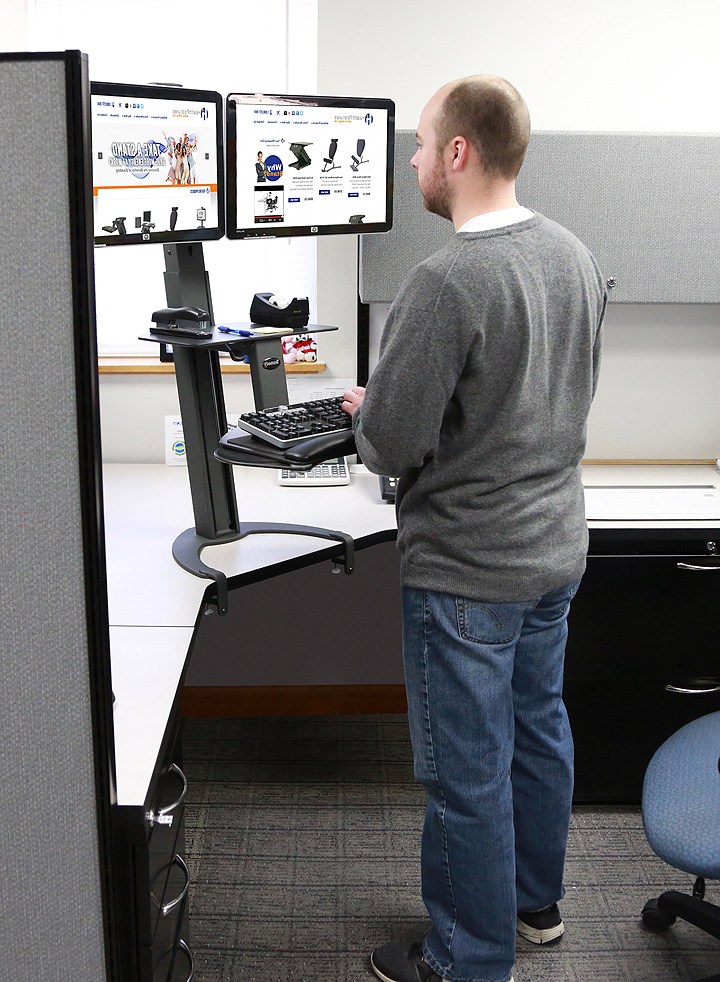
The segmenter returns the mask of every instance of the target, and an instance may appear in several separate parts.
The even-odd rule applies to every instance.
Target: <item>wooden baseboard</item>
[[[239,686],[185,686],[181,698],[181,715],[185,718],[221,718],[263,716],[333,715],[405,713],[407,709],[405,687],[401,684],[377,684],[370,685]]]
[[[137,357],[131,356],[123,357],[99,356],[98,361],[98,374],[143,375],[147,374],[158,375],[174,374],[174,364],[170,362],[160,362],[157,357]],[[319,362],[300,362],[285,366],[285,374],[317,374],[326,371],[326,364]],[[250,366],[245,363],[232,362],[221,356],[220,369],[222,374],[250,374]]]

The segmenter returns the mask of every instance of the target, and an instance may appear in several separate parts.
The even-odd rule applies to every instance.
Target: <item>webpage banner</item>
[[[171,99],[150,99],[128,101],[110,96],[92,96],[94,236],[143,235],[218,226],[218,169],[216,125],[216,106],[212,103],[190,102],[179,93]]]
[[[236,110],[237,229],[247,229],[268,225],[283,227],[364,224],[386,221],[387,145],[388,110],[340,109],[326,106],[254,105],[237,102]]]

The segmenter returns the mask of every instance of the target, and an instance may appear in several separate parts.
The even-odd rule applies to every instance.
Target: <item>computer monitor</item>
[[[390,99],[254,94],[229,94],[226,104],[227,132],[227,235],[231,238],[382,232],[391,229],[395,106]]]
[[[222,98],[217,92],[166,86],[146,86],[91,82],[94,240],[100,245],[207,240],[223,237],[225,230],[225,214]]]

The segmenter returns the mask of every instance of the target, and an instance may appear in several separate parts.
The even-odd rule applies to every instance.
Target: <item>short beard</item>
[[[421,190],[424,206],[428,211],[448,220],[452,220],[451,214],[453,199],[446,179],[440,167],[440,158],[438,158],[435,169],[430,176],[429,183]]]

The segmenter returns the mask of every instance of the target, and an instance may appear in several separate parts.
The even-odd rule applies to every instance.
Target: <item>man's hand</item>
[[[346,391],[343,396],[342,409],[352,416],[362,403],[365,392],[365,388],[356,385],[352,390]]]

